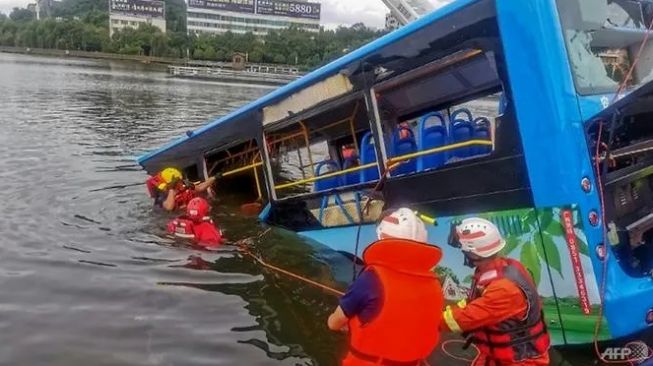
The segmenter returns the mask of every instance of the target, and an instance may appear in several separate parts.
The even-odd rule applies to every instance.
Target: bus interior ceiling
[[[617,254],[621,265],[632,276],[649,276],[653,274],[653,122],[653,96],[646,96],[635,101],[622,110],[622,114],[611,121],[603,122],[601,137],[601,173],[607,173],[603,179],[605,199],[606,221],[608,228],[608,241]],[[599,124],[595,122],[589,129],[593,157],[596,152]]]
[[[206,162],[207,170],[210,176],[221,172],[224,175],[218,180],[217,187],[217,194],[221,197],[228,197],[249,202],[264,198],[265,194],[265,189],[263,177],[263,171],[260,154],[256,140],[251,140],[238,142],[218,151],[212,152],[206,155]]]

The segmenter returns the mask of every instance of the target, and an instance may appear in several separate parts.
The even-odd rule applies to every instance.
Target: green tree
[[[186,4],[184,0],[166,0],[165,3],[166,27],[168,31],[175,33],[186,33]]]
[[[457,276],[449,267],[441,266],[437,266],[436,269],[436,273],[441,280],[443,281],[446,277],[450,277],[453,281],[455,283],[460,286],[460,282]]]
[[[14,7],[12,11],[9,16],[12,20],[17,22],[28,21],[32,20],[35,18],[35,14],[31,11],[27,9],[22,8]]]

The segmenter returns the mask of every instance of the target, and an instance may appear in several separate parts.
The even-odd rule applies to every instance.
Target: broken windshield
[[[578,92],[583,95],[615,92],[621,83],[626,82],[627,87],[635,87],[653,78],[653,51],[652,42],[646,45],[631,78],[625,81],[626,76],[645,36],[647,28],[653,18],[653,0],[557,0],[565,40],[571,67]]]

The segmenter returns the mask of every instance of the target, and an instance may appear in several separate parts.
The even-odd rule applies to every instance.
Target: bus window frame
[[[298,125],[307,139],[304,148],[310,149],[316,143],[324,142],[331,149],[330,141],[327,137],[318,142],[310,140],[312,132],[316,132],[343,124],[348,123],[347,131],[351,133],[359,154],[360,150],[359,142],[356,135],[368,129],[355,129],[356,118],[363,107],[367,108],[369,91],[359,90],[321,103],[300,113],[291,116],[279,121],[269,124],[262,129],[262,136],[265,153],[266,177],[266,184],[271,192],[274,201],[280,201],[315,195],[323,195],[325,191],[298,193],[300,194],[292,194],[279,198],[278,191],[286,188],[292,184],[298,186],[303,184],[297,183],[308,179],[307,185],[321,179],[312,180],[316,178],[312,169],[309,178],[286,183],[276,183],[272,168],[272,161],[268,144],[276,142],[270,140],[270,133],[286,129],[294,125]],[[311,131],[307,125],[307,120],[356,101],[352,114],[349,117],[334,121]],[[358,183],[354,186],[369,186],[377,181]],[[367,117],[369,130],[374,130],[372,123]],[[300,168],[314,167],[317,163],[311,162],[310,166],[304,166]],[[353,186],[342,186],[334,189],[346,189]],[[382,170],[379,166],[379,159],[377,159],[377,169]],[[331,152],[329,150],[329,158],[333,159]],[[366,113],[369,117],[369,109]],[[330,178],[327,176],[322,179]]]

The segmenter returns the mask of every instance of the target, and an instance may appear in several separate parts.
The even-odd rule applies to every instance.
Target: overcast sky
[[[362,22],[369,26],[380,28],[384,27],[385,17],[387,9],[381,0],[321,0],[323,13],[322,18],[322,23],[326,26],[330,28],[340,25],[350,25],[358,22]],[[9,13],[13,7],[24,7],[31,2],[35,2],[35,0],[0,0],[0,12]],[[450,0],[427,0],[438,6]]]

